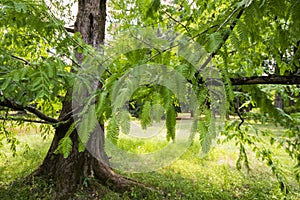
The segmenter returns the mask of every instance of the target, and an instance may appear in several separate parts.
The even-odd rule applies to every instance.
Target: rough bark
[[[74,120],[69,113],[72,113],[72,91],[68,91],[65,97],[59,119],[66,119],[68,115],[71,117],[66,123],[62,124],[55,128],[55,134],[49,150],[42,164],[33,174],[36,176],[43,176],[50,178],[54,181],[56,194],[55,199],[70,199],[86,178],[91,177],[95,178],[99,183],[107,185],[112,189],[119,192],[123,192],[130,189],[132,186],[141,185],[141,184],[117,174],[109,167],[107,157],[104,150],[104,131],[99,130],[95,130],[88,144],[96,148],[96,156],[88,151],[80,152],[78,150],[78,134],[76,130],[71,133],[70,137],[73,143],[72,150],[69,156],[66,158],[59,154],[55,154],[59,141],[64,137]],[[106,0],[79,0],[78,4],[79,6],[77,18],[75,26],[75,32],[80,32],[84,41],[96,48],[103,42],[105,33],[106,4]],[[82,63],[83,55],[76,53],[78,63]],[[99,126],[103,129],[103,125]]]

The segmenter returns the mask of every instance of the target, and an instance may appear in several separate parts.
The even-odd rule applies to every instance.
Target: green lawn
[[[113,192],[104,187],[100,187],[94,192],[93,197],[85,189],[77,192],[77,199],[143,199],[162,199],[243,199],[247,200],[251,199],[300,199],[300,189],[299,185],[293,178],[292,169],[293,163],[283,150],[272,147],[272,151],[276,152],[276,157],[283,163],[283,167],[286,172],[290,190],[289,194],[284,194],[280,191],[277,181],[265,164],[260,162],[255,159],[255,155],[249,151],[249,158],[251,162],[251,172],[245,170],[239,171],[235,169],[235,164],[238,154],[238,150],[232,141],[224,144],[219,144],[214,147],[208,155],[201,157],[199,152],[200,146],[198,143],[194,143],[182,156],[170,165],[154,172],[140,173],[125,173],[125,175],[165,192],[163,196],[159,193],[155,192],[145,192],[138,188],[135,188],[131,191],[121,195]],[[22,178],[31,173],[41,162],[49,147],[52,138],[50,136],[44,141],[38,133],[25,134],[24,133],[16,135],[20,143],[17,150],[17,156],[13,157],[11,152],[2,148],[2,152],[0,164],[0,199],[51,199],[52,188],[50,184],[42,180],[38,180],[24,181]],[[166,145],[165,141],[157,140],[133,140],[122,136],[119,145],[123,148],[137,153],[154,151],[159,147]],[[256,127],[272,130],[276,134],[280,135],[283,130],[272,125],[256,125]]]

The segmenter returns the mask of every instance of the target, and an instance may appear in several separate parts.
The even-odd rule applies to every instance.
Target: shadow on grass
[[[77,192],[75,199],[100,199],[104,200],[143,199],[189,199],[194,200],[203,199],[207,200],[242,199],[246,200],[253,199],[271,200],[276,199],[287,199],[296,200],[300,199],[300,189],[299,185],[292,184],[290,193],[286,195],[280,192],[277,182],[265,166],[252,163],[253,170],[248,173],[244,173],[239,171],[234,168],[236,157],[236,152],[232,144],[226,144],[227,146],[212,150],[205,158],[199,158],[199,144],[191,146],[178,160],[169,166],[154,172],[125,174],[125,175],[144,183],[144,184],[155,187],[160,191],[164,191],[164,195],[158,192],[148,191],[146,193],[139,188],[135,188],[123,194],[118,194],[113,192],[107,188],[90,180],[85,181],[82,189]],[[27,141],[35,141],[35,143],[30,145],[31,150],[19,149],[17,157],[8,157],[0,161],[0,199],[6,200],[49,199],[53,200],[54,187],[51,180],[36,179],[28,178],[22,178],[29,174],[39,165],[47,151],[50,141],[45,143],[36,142],[35,138],[31,136]]]

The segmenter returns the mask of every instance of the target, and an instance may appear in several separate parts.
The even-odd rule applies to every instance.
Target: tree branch
[[[180,25],[186,30],[187,34],[191,37],[190,31],[188,27],[179,21],[175,19],[175,18],[171,16],[172,15],[167,12],[168,11],[163,10],[164,13],[171,19],[175,22]]]
[[[75,32],[74,28],[66,27],[64,27],[67,32],[71,33],[75,33]]]
[[[201,71],[202,69],[206,67],[209,62],[211,62],[212,59],[218,52],[225,43],[229,37],[231,32],[235,27],[238,21],[242,15],[244,11],[245,8],[243,6],[237,15],[236,19],[231,23],[230,27],[230,31],[229,31],[224,35],[223,40],[219,45],[217,49],[218,50],[216,50],[210,54],[198,71],[196,72],[195,77],[198,77],[198,75]],[[236,8],[230,16],[231,17],[237,10]],[[224,24],[224,23],[216,30],[219,31],[220,29]],[[230,19],[228,18],[224,21],[226,22]]]
[[[274,75],[270,75],[268,76],[260,76],[246,77],[242,77],[230,78],[231,84],[234,85],[249,85],[262,84],[264,85],[269,84],[288,85],[300,85],[300,76],[295,75],[287,76]],[[204,80],[200,77],[197,82],[199,84],[203,84],[205,83],[210,84],[216,86],[220,86],[222,85],[222,81],[221,79],[209,78],[204,82]],[[192,81],[190,80],[186,80],[190,83],[192,83]]]
[[[11,57],[12,57],[19,60],[23,62],[27,65],[31,65],[30,62],[24,59],[14,55],[11,55]]]
[[[7,120],[16,121],[28,122],[33,123],[48,124],[52,124],[52,123],[45,121],[35,120],[23,118],[11,117],[0,117],[0,120],[5,120],[3,121]]]
[[[24,108],[26,109],[25,110],[29,111],[29,112],[34,114],[41,119],[42,119],[48,122],[53,123],[57,123],[60,121],[54,118],[52,118],[46,115],[39,110],[32,106],[28,106]]]
[[[262,76],[246,77],[232,78],[230,79],[233,86],[234,85],[242,85],[261,84],[277,84],[288,85],[299,84],[300,86],[300,76],[294,75],[288,76],[271,75],[267,76]],[[241,17],[246,7],[242,7],[235,19],[231,24],[230,27],[230,31],[229,31],[225,34],[223,38],[223,42],[219,44],[219,46],[216,51],[212,52],[205,61],[201,68],[196,72],[195,77],[197,78],[199,73],[203,68],[207,66],[207,65],[218,52],[225,43],[229,37],[231,32],[235,27],[238,21]],[[228,22],[228,21],[233,15],[233,14],[237,12],[238,8],[236,8],[217,30],[218,32],[224,24]],[[202,84],[204,80],[198,78],[198,83]]]
[[[291,85],[296,84],[300,85],[300,76],[293,75],[289,76],[270,75],[268,76],[262,76],[246,77],[232,78],[230,79],[233,86],[234,85],[244,85],[263,84],[274,84]]]
[[[30,106],[23,106],[16,103],[7,99],[4,97],[5,98],[1,101],[0,102],[0,106],[1,106],[5,107],[10,108],[17,111],[26,111],[26,110],[31,113],[37,116],[37,117],[50,123],[57,123],[60,121],[56,119],[48,116],[43,113],[39,110],[34,107],[29,105]]]

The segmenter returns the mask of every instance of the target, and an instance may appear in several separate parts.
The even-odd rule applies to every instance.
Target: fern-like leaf
[[[170,108],[167,110],[166,117],[166,121],[167,135],[167,139],[168,141],[173,140],[174,142],[175,138],[176,124],[176,112],[174,108]]]
[[[216,32],[212,34],[208,37],[208,44],[207,48],[209,52],[213,52],[217,50],[222,42],[223,42],[223,39],[220,33],[218,32]]]
[[[116,117],[118,124],[124,134],[128,134],[130,131],[130,113],[126,110],[122,109],[118,114]]]
[[[86,149],[86,145],[84,144],[83,143],[80,139],[79,137],[78,139],[78,151],[80,152],[84,152]]]
[[[143,129],[146,129],[147,127],[147,126],[151,125],[151,104],[148,100],[147,102],[145,102],[142,108],[142,110],[140,116],[141,124]]]
[[[95,111],[95,105],[92,105],[88,111],[88,112],[82,115],[82,119],[80,124],[79,125],[78,130],[78,134],[83,144],[86,144],[88,141],[90,137],[90,134],[94,131],[96,126],[98,123],[97,116],[96,118]]]
[[[68,136],[63,137],[60,141],[59,141],[57,149],[55,151],[56,154],[62,154],[64,158],[67,158],[70,154],[72,150],[72,146],[73,144],[71,138]]]
[[[119,127],[114,117],[112,117],[109,122],[107,128],[107,139],[109,139],[113,144],[117,144],[118,139],[119,135]]]

